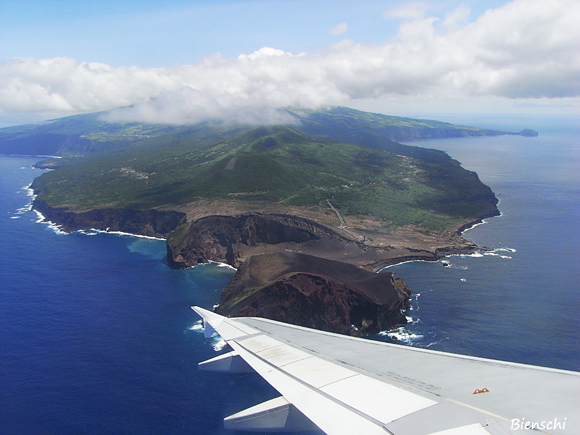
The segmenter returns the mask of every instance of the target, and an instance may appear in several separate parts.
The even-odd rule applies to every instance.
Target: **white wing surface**
[[[203,319],[206,334],[218,333],[234,351],[200,364],[200,369],[236,372],[255,370],[280,393],[281,397],[225,418],[225,426],[232,429],[275,432],[308,429],[313,424],[326,434],[346,434],[449,435],[531,433],[580,434],[580,373],[426,350],[333,334],[259,318],[227,318],[198,307],[192,307]]]

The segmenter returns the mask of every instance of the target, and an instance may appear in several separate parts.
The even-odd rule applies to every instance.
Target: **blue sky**
[[[376,2],[368,2],[368,8],[363,12],[360,7],[352,7],[355,2],[307,1],[205,1],[133,2],[121,1],[73,2],[32,0],[12,3],[3,7],[3,31],[2,58],[70,56],[82,61],[103,62],[113,66],[136,65],[143,67],[159,67],[177,64],[197,63],[205,56],[218,52],[232,58],[242,53],[250,53],[264,46],[270,46],[292,52],[317,51],[342,38],[329,34],[329,29],[348,18],[356,20],[358,25],[350,29],[356,38],[370,42],[386,38],[397,29],[388,29],[388,22],[381,15],[384,9]]]
[[[154,1],[98,0],[91,1],[35,0],[10,1],[2,0],[0,4],[1,46],[0,56],[2,60],[18,57],[45,58],[65,56],[88,62],[102,62],[114,66],[138,65],[142,67],[159,67],[200,62],[203,57],[219,52],[227,57],[235,57],[242,53],[251,53],[265,45],[294,53],[306,52],[315,53],[347,37],[361,43],[378,44],[387,42],[397,34],[400,18],[384,16],[386,11],[414,2],[363,0],[356,1],[348,0],[185,0]],[[459,5],[469,5],[474,16],[494,5],[501,5],[507,1],[448,1],[431,3],[428,10],[441,15]],[[349,29],[343,34],[330,34],[331,29],[341,23],[347,23]]]
[[[132,111],[123,111],[121,117],[189,123],[204,117],[265,106],[274,109],[290,104],[311,108],[337,104],[386,113],[501,112],[578,114],[580,87],[580,11],[579,2],[572,0],[459,1],[331,0],[208,0],[124,1],[0,0],[0,123],[111,109],[118,106],[136,105]]]

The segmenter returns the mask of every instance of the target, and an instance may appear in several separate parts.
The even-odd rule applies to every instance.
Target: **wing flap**
[[[199,363],[198,362],[198,367],[200,370],[227,373],[250,373],[254,370],[246,363],[244,359],[234,352],[229,352]]]
[[[309,385],[315,388],[321,388],[328,385],[357,375],[353,371],[319,358],[308,357],[309,358],[298,361],[283,367],[284,369],[290,375],[300,379]]]
[[[439,403],[422,396],[388,384],[367,376],[356,374],[356,375],[331,384],[321,388],[322,391],[337,400],[355,409],[360,410],[369,416],[385,424],[423,409]]]

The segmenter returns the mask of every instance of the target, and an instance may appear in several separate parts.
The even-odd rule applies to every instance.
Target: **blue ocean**
[[[0,432],[5,435],[132,434],[228,434],[221,424],[223,417],[277,395],[258,375],[225,375],[197,371],[197,362],[215,356],[223,346],[218,339],[205,339],[192,305],[211,308],[233,275],[233,270],[213,263],[186,270],[172,270],[166,265],[164,241],[123,235],[90,232],[65,234],[39,220],[37,214],[29,208],[31,197],[27,187],[42,171],[32,168],[38,157],[0,156]],[[409,327],[373,338],[408,345],[580,371],[580,132],[577,119],[495,118],[448,119],[453,122],[510,130],[533,128],[541,133],[536,139],[513,136],[424,141],[413,144],[442,149],[473,171],[498,194],[502,215],[465,232],[464,237],[492,250],[473,255],[447,257],[444,262],[410,262],[387,269],[407,281],[414,292]]]
[[[534,128],[540,132],[539,137],[508,136],[419,141],[412,144],[444,150],[468,169],[476,171],[483,182],[491,187],[500,201],[499,207],[502,214],[463,233],[465,238],[492,250],[469,256],[451,256],[439,262],[414,262],[387,268],[404,279],[414,291],[411,311],[407,314],[411,324],[405,329],[389,335],[411,345],[458,353],[578,371],[580,367],[580,126],[577,119],[549,119],[537,118],[485,118],[473,119],[451,118],[451,122],[514,131],[524,128]]]

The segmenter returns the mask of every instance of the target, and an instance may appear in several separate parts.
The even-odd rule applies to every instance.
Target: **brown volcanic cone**
[[[373,273],[351,264],[298,253],[281,252],[271,254],[255,255],[247,259],[241,266],[230,283],[223,292],[217,313],[228,316],[245,316],[262,317],[312,328],[351,335],[355,335],[389,329],[396,325],[406,324],[406,320],[400,311],[409,307],[410,290],[402,280],[394,277],[392,273]]]

